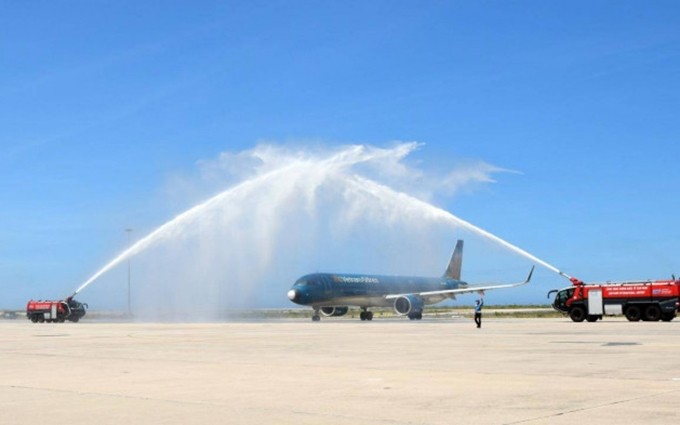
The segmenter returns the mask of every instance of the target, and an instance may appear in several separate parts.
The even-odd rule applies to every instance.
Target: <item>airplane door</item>
[[[601,289],[597,289],[595,290],[590,290],[588,293],[588,315],[603,315],[603,298]]]

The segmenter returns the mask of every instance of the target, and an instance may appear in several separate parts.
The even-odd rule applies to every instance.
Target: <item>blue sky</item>
[[[591,280],[663,277],[680,272],[678,217],[680,106],[680,6],[677,2],[591,1],[354,1],[332,2],[293,1],[203,2],[64,1],[4,3],[0,22],[0,307],[21,307],[27,298],[64,297],[126,245],[125,227],[133,227],[138,237],[192,205],[186,197],[173,196],[172,181],[197,173],[197,161],[215,158],[222,152],[248,150],[259,142],[385,145],[395,140],[417,141],[425,144],[414,156],[421,166],[444,170],[464,160],[478,160],[520,172],[495,175],[496,182],[437,202],[440,206],[524,248],[572,274]]]

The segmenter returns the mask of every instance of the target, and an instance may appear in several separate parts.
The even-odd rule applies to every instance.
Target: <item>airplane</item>
[[[313,307],[312,321],[320,321],[319,312],[326,317],[344,316],[351,305],[361,308],[360,320],[373,320],[373,314],[368,308],[375,307],[392,307],[399,316],[407,316],[411,320],[421,320],[424,306],[438,303],[446,299],[455,299],[456,295],[475,292],[483,294],[487,290],[517,287],[529,283],[534,270],[533,266],[525,281],[511,284],[479,286],[471,286],[460,280],[462,264],[463,240],[458,240],[446,271],[441,278],[327,273],[314,273],[299,277],[287,294],[288,299],[296,304]]]

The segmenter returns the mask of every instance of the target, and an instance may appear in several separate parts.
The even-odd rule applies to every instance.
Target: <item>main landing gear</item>
[[[368,320],[366,321],[371,321],[373,318],[373,313],[364,309],[360,312],[360,320],[363,321]]]
[[[423,311],[419,312],[408,314],[408,318],[411,320],[421,320],[422,318],[422,312]]]

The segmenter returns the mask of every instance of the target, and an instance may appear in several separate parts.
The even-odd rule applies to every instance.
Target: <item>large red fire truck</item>
[[[37,301],[31,300],[27,303],[26,314],[28,319],[35,323],[40,322],[63,322],[67,320],[74,322],[78,322],[86,313],[87,304],[79,302],[70,297],[65,300],[54,301],[44,300]]]
[[[605,315],[618,315],[623,314],[630,321],[672,321],[680,309],[680,280],[674,277],[669,280],[593,283],[587,284],[575,278],[570,278],[573,286],[559,290],[550,291],[549,295],[556,291],[553,308],[568,315],[575,322],[589,321],[594,322],[600,319]]]

